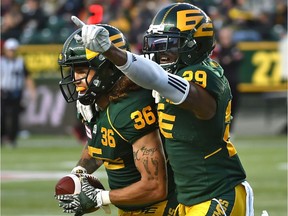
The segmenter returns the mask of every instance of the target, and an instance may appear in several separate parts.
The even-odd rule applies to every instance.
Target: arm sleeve
[[[175,104],[181,104],[186,98],[189,92],[190,85],[188,81],[183,78],[173,74],[167,73],[161,66],[154,62],[141,56],[127,52],[127,62],[122,66],[117,66],[119,70],[120,70],[129,78],[134,82],[142,87],[147,89],[156,90],[159,94],[165,98],[171,100]]]

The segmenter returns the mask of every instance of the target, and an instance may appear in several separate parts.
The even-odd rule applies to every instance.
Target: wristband
[[[101,196],[103,205],[107,205],[111,203],[109,193],[111,192],[109,191],[104,190],[102,191],[101,192]]]
[[[77,166],[73,168],[71,172],[71,174],[87,174],[87,170],[83,167],[81,166]]]

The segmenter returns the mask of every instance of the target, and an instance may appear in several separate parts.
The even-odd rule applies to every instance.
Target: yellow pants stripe
[[[241,184],[240,184],[235,187],[235,196],[233,201],[233,197],[231,197],[232,201],[230,200],[226,200],[221,198],[221,195],[218,199],[218,203],[215,208],[211,206],[212,202],[212,199],[192,206],[186,206],[182,204],[179,204],[177,208],[177,212],[175,212],[175,216],[178,214],[178,216],[221,216],[225,215],[222,210],[227,211],[227,209],[232,209],[231,212],[226,212],[226,216],[245,216],[246,214],[246,194],[245,187]],[[228,205],[233,205],[232,207]],[[212,208],[214,209],[209,209]],[[209,214],[207,213],[210,212]]]

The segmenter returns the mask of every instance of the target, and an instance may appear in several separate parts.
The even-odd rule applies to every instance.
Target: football
[[[94,212],[100,208],[95,208],[90,206],[89,203],[87,206],[87,203],[81,203],[81,197],[83,197],[83,195],[81,192],[81,182],[79,176],[76,174],[68,174],[60,179],[56,184],[55,189],[55,195],[74,194],[80,194],[80,202],[82,207],[84,207],[86,213]],[[88,182],[94,187],[100,189],[105,189],[101,182],[95,177],[92,175],[87,175]]]
[[[81,184],[80,180],[78,176],[73,174],[69,174],[61,178],[57,183],[55,187],[55,193],[56,195],[71,194],[79,194],[81,191]]]
[[[60,179],[56,184],[55,189],[55,193],[56,195],[71,194],[80,194],[81,190],[81,182],[79,176],[76,174],[68,174]],[[97,178],[92,175],[87,175],[88,182],[94,187],[99,189],[103,189],[104,191],[104,187],[102,184]]]

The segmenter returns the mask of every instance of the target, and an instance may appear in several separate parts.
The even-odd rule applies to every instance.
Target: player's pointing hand
[[[111,42],[109,38],[109,32],[104,28],[100,26],[94,25],[86,25],[85,23],[75,16],[71,16],[71,20],[73,21],[75,25],[81,28],[82,28],[82,36],[76,34],[74,37],[77,42],[82,44],[87,48],[92,51],[102,53],[106,52],[110,47],[111,46]]]
[[[75,25],[79,27],[82,27],[86,24],[84,22],[79,19],[79,18],[75,16],[71,16],[71,20],[73,21]]]

